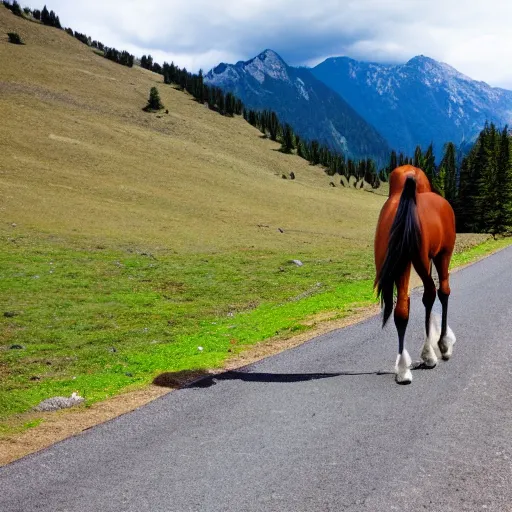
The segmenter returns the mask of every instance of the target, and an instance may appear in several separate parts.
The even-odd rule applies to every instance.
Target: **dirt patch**
[[[45,413],[28,413],[22,416],[26,422],[37,419],[44,419],[41,424],[20,434],[14,434],[0,441],[0,466],[4,465],[32,453],[42,449],[94,426],[136,409],[171,391],[172,389],[153,386],[144,389],[122,394],[89,407],[81,406],[76,409]]]
[[[86,74],[90,76],[95,76],[93,77],[101,78],[112,81],[118,81],[116,78],[109,76],[99,74],[91,72],[87,70],[77,68],[76,71]]]
[[[49,137],[52,141],[53,140],[74,144],[80,144],[80,141],[78,140],[63,136],[59,136],[54,134],[50,134]]]

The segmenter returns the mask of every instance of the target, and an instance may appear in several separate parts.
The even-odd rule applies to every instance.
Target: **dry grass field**
[[[4,226],[16,223],[19,228],[74,238],[79,237],[125,247],[131,243],[181,251],[214,251],[242,247],[293,249],[319,240],[336,249],[341,245],[368,242],[372,235],[375,218],[383,198],[369,193],[328,186],[330,179],[320,168],[311,167],[305,160],[278,153],[279,145],[260,138],[260,133],[241,118],[226,118],[201,106],[184,93],[162,83],[162,77],[138,67],[130,69],[104,59],[63,31],[21,20],[2,7],[0,11],[0,152],[0,188]],[[168,114],[154,115],[142,112],[152,85],[157,85]],[[27,45],[18,46],[7,43],[7,31],[19,32]],[[296,181],[281,179],[292,171],[296,174]],[[286,231],[286,236],[280,236],[279,227]]]

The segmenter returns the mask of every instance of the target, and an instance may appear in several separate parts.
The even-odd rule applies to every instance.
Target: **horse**
[[[450,295],[449,266],[456,238],[454,211],[448,201],[433,191],[427,176],[422,170],[411,165],[405,165],[394,169],[389,178],[389,196],[381,210],[376,229],[374,244],[376,275],[374,287],[381,302],[383,317],[382,328],[386,324],[393,310],[393,298],[395,285],[397,290],[397,297],[394,312],[394,320],[398,335],[398,354],[395,366],[395,379],[398,384],[408,384],[412,383],[411,359],[403,343],[408,322],[410,305],[409,288],[410,273],[412,265],[423,282],[424,291],[422,301],[425,308],[425,340],[420,354],[425,368],[434,368],[438,361],[436,347],[444,361],[451,357],[456,337],[447,323],[448,301]],[[439,277],[439,288],[437,292],[442,308],[441,327],[438,318],[431,314],[436,297],[436,285],[432,277],[432,261],[435,266]]]

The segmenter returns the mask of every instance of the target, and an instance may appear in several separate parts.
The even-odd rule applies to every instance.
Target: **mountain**
[[[381,162],[386,160],[390,150],[387,143],[374,127],[369,124],[344,100],[322,82],[316,79],[308,69],[289,67],[278,54],[271,50],[266,50],[256,57],[246,62],[240,61],[234,65],[221,63],[205,75],[205,82],[236,94],[248,108],[260,110],[267,109],[275,111],[281,122],[288,122],[301,137],[311,140],[316,139],[334,149],[356,159],[371,157]]]
[[[316,77],[341,95],[352,107],[384,136],[391,147],[412,155],[417,144],[421,145],[424,150],[432,140],[437,155],[441,154],[444,142],[451,141],[457,144],[473,140],[482,129],[486,121],[493,122],[501,126],[512,122],[512,91],[492,87],[483,82],[473,80],[446,64],[424,56],[416,56],[403,65],[388,65],[358,61],[345,57],[329,58],[311,70]]]

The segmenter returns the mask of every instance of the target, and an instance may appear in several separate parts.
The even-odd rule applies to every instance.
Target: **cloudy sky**
[[[401,63],[416,55],[421,54],[446,62],[472,78],[512,90],[512,3],[505,0],[345,0],[60,0],[48,0],[47,6],[58,14],[63,24],[121,50],[125,49],[138,56],[149,53],[159,62],[171,61],[196,73],[200,67],[206,71],[220,62],[233,62],[250,59],[266,48],[275,49],[290,65],[314,65],[331,56],[345,55],[356,59],[392,63]],[[41,8],[43,0],[19,0],[22,6]]]

